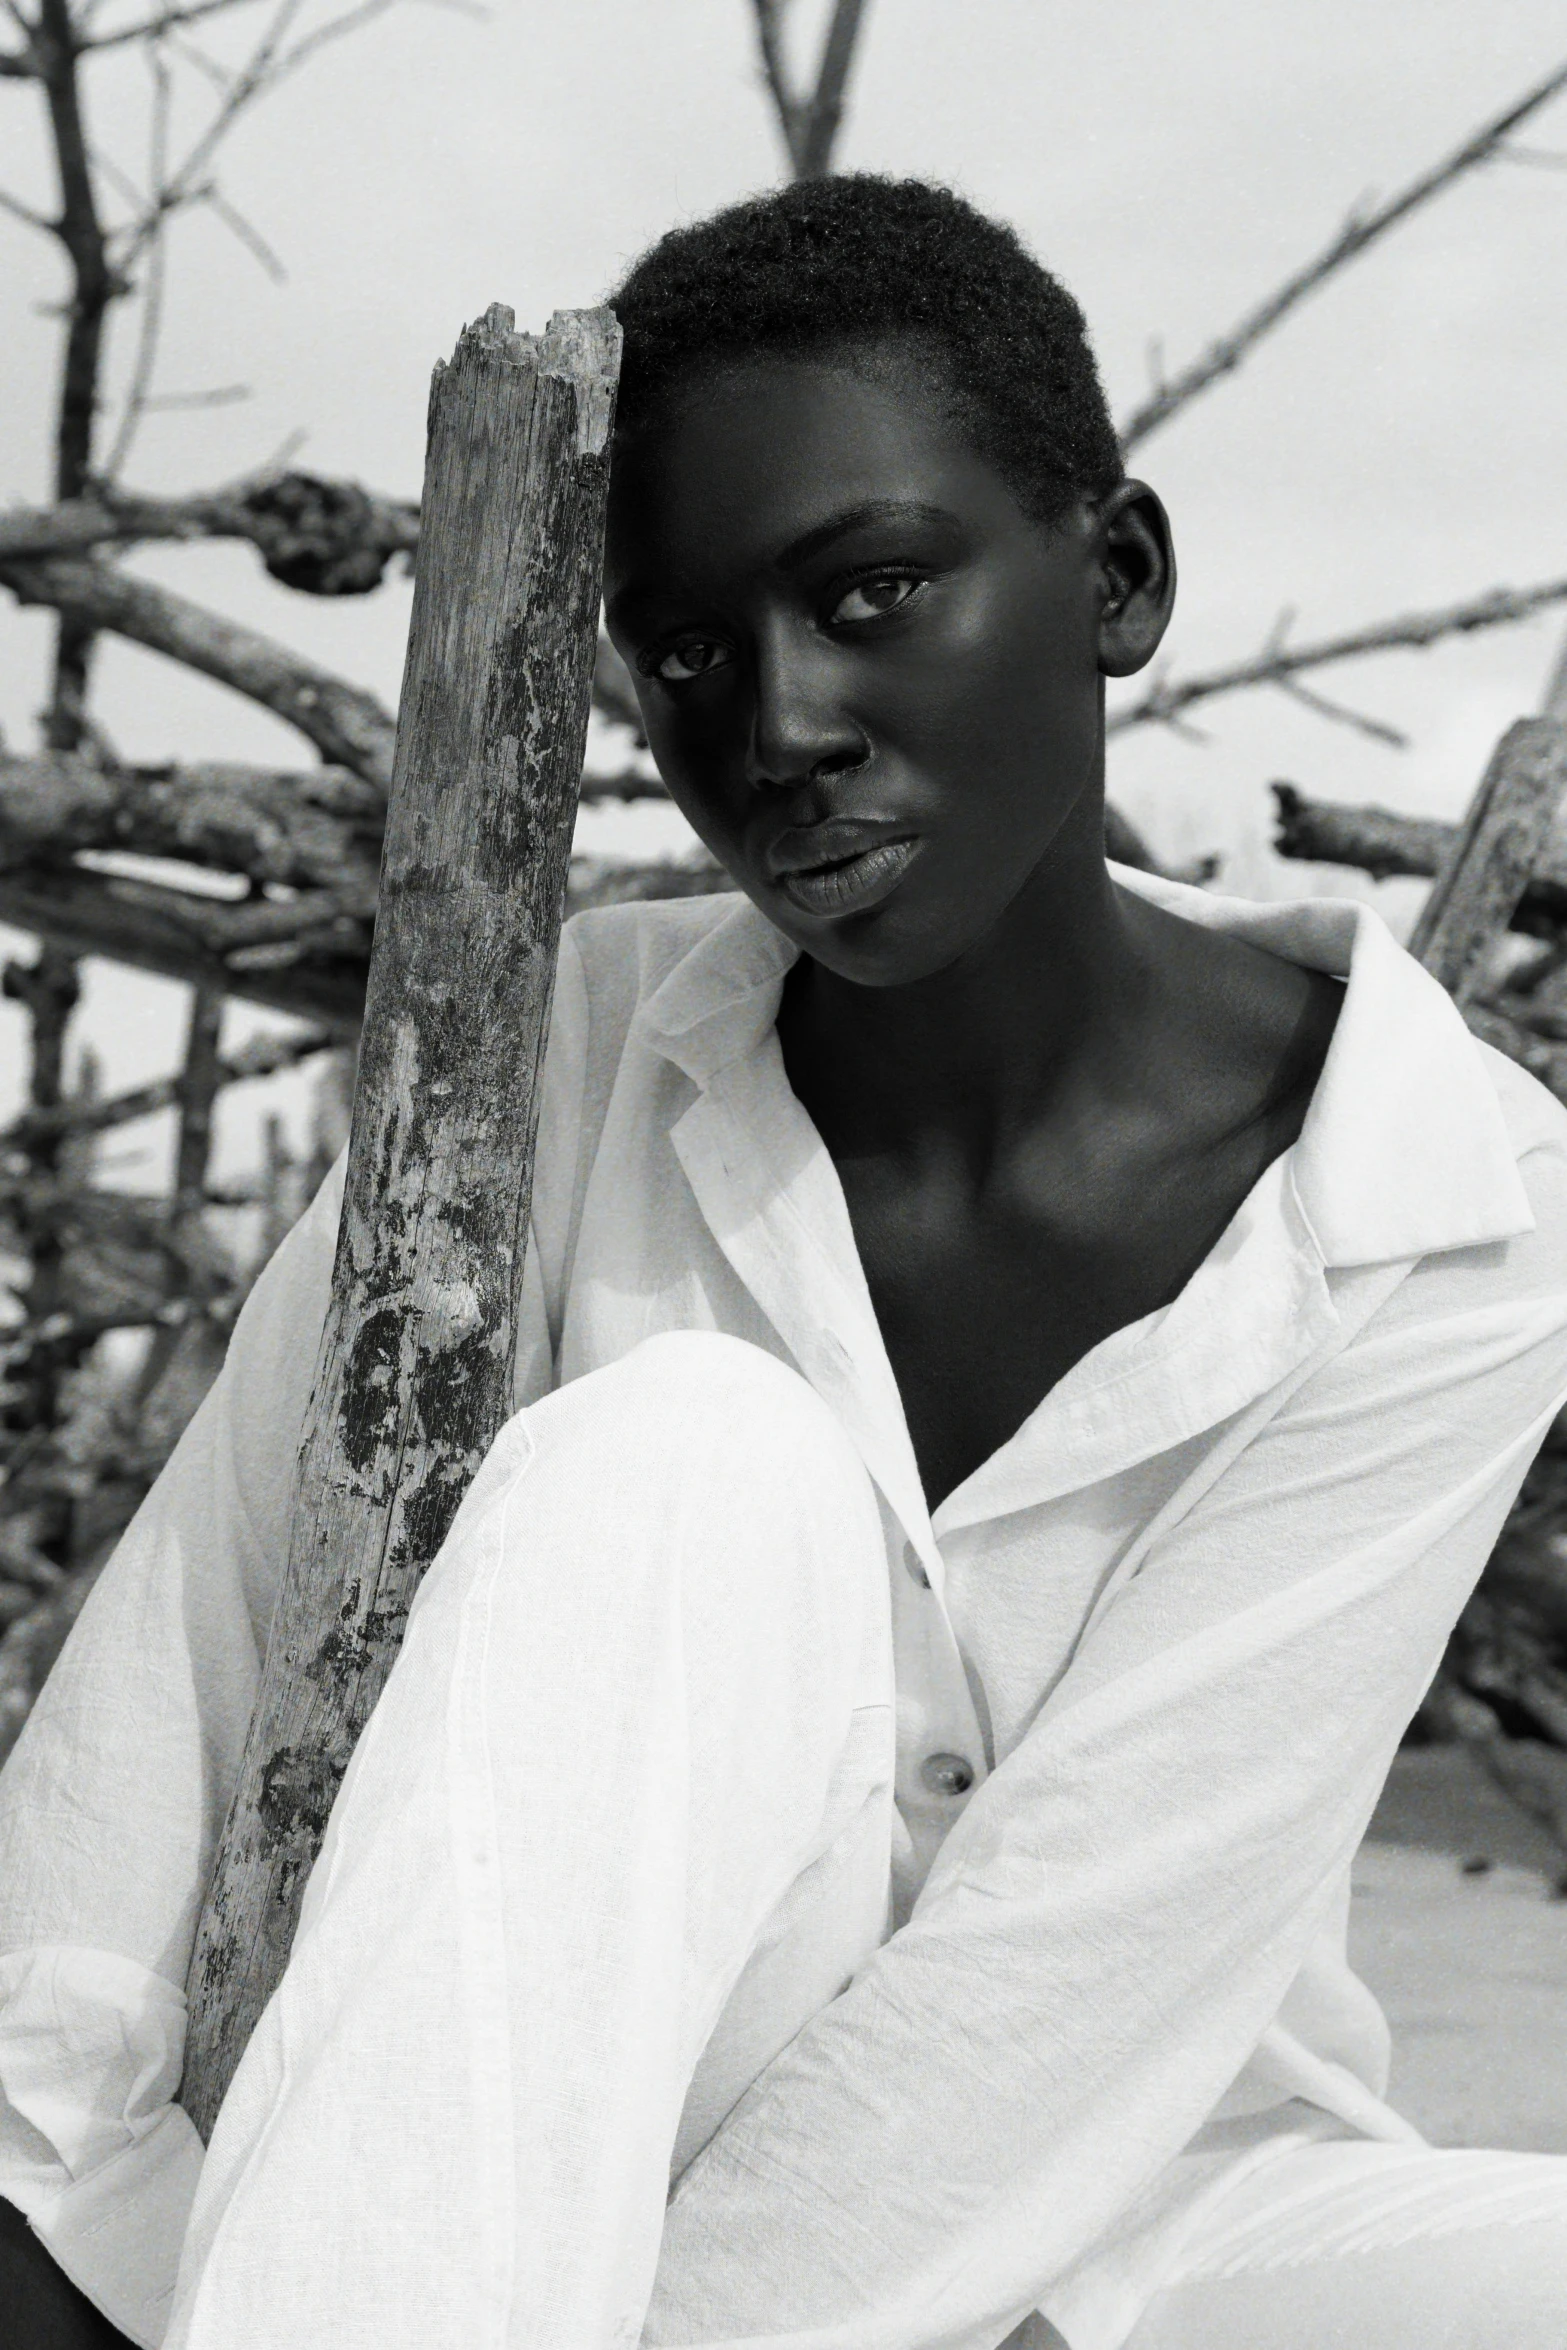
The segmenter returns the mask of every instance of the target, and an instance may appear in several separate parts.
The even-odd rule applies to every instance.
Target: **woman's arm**
[[[203,2148],[176,2099],[184,2052],[184,1985],[197,1916],[243,1747],[278,1584],[288,1557],[295,1462],[330,1286],[344,1174],[342,1162],[262,1275],[238,1319],[222,1372],[90,1597],[0,1779],[0,2201],[25,2214],[48,2254],[132,2340],[160,2342]],[[563,946],[543,1089],[535,1180],[535,1240],[527,1259],[516,1351],[516,1400],[531,1401],[551,1386],[565,1233],[575,1187],[587,1002],[580,960],[568,931]],[[14,2255],[40,2274],[32,2244]]]
[[[157,2341],[202,2149],[176,2098],[184,2048],[184,1979],[195,1919],[244,1739],[271,1607],[286,1550],[293,1463],[311,1382],[335,1243],[338,1182],[334,1180],[273,1260],[238,1318],[225,1367],[88,1600],[0,1780],[0,2194],[22,2211],[52,2256],[133,2339]]]
[[[942,1850],[911,1922],[775,2061],[682,2181],[671,2203],[645,2340],[666,2346],[765,2338],[777,2350],[983,2350],[1062,2280],[1192,2138],[1273,2023],[1360,1840],[1392,1755],[1548,1423],[1567,1393],[1567,1174],[1546,1154],[1524,1168],[1539,1226],[1517,1242],[1424,1260],[1344,1351],[1308,1382],[1168,1535],[1105,1612],[1026,1740],[979,1791]]]

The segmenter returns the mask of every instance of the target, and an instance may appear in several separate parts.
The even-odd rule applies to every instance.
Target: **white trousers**
[[[519,1415],[493,1447],[421,1592],[402,1653],[341,1788],[285,1978],[245,2054],[213,2134],[185,2247],[166,2350],[270,2350],[281,2342],[356,2350],[615,2350],[638,2342],[655,2280],[667,2189],[760,2071],[879,1945],[887,1930],[895,1723],[887,1560],[876,1494],[843,1429],[796,1374],[736,1339],[687,1332],[658,1338]],[[1567,2340],[1567,2162],[1520,2156],[1467,2157],[1351,2143],[1292,2152],[1212,2209],[1134,2337],[1136,2350],[1562,2350]],[[722,2313],[701,2321],[699,2280],[682,2282],[689,2342],[723,2340]],[[1018,2341],[1059,2340],[1037,2319]]]

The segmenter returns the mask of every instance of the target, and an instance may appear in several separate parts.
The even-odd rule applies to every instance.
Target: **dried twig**
[[[27,226],[51,235],[57,232],[57,223],[32,208],[6,190],[0,188],[0,209],[19,219]]]
[[[128,390],[116,436],[101,474],[111,484],[121,473],[147,409],[162,322],[166,275],[166,216],[160,205],[167,174],[171,78],[158,40],[149,43],[148,62],[153,82],[152,120],[149,145],[154,216],[157,224],[149,245],[138,321],[137,346]]]
[[[82,53],[99,52],[165,36],[172,31],[245,5],[255,5],[257,0],[189,0],[189,4],[165,8],[140,21],[105,34],[86,37],[79,42]]]
[[[1327,246],[1203,352],[1190,366],[1163,384],[1121,426],[1122,451],[1130,451],[1224,375],[1236,369],[1253,348],[1301,302],[1356,259],[1397,224],[1469,172],[1502,154],[1509,133],[1567,86],[1566,63],[1543,78],[1434,167],[1418,176],[1389,201],[1370,212],[1354,212]]]
[[[1283,686],[1301,671],[1393,649],[1423,649],[1446,637],[1515,622],[1550,604],[1567,600],[1567,578],[1520,590],[1497,589],[1468,601],[1428,612],[1407,614],[1335,637],[1291,648],[1273,641],[1250,660],[1182,680],[1157,680],[1139,699],[1112,712],[1106,730],[1112,734],[1146,723],[1172,724],[1194,703],[1255,686]]]

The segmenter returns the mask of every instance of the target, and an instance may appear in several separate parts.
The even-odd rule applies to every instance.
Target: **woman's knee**
[[[694,1471],[707,1479],[732,1477],[755,1494],[804,1475],[836,1483],[869,1483],[843,1424],[797,1371],[749,1342],[717,1331],[683,1330],[652,1335],[619,1359],[556,1390],[526,1414],[536,1446],[585,1443],[601,1461],[611,1460],[661,1486]]]
[[[678,1583],[687,1615],[740,1614],[759,1624],[850,1623],[885,1584],[884,1537],[874,1486],[843,1425],[796,1371],[747,1342],[715,1332],[687,1331],[652,1336],[613,1363],[568,1384],[521,1414],[506,1433],[526,1470],[513,1478],[510,1513],[517,1563],[527,1571],[524,1553],[572,1554],[570,1578],[582,1592],[602,1586],[626,1593],[646,1582]]]

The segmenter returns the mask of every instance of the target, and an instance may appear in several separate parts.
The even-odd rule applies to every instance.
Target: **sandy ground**
[[[1390,2101],[1435,2143],[1567,2153],[1567,1901],[1555,1892],[1564,1864],[1552,1842],[1486,1780],[1461,1749],[1441,1747],[1401,1752],[1357,1863],[1350,1936],[1351,1960],[1384,2004],[1395,2038]]]

